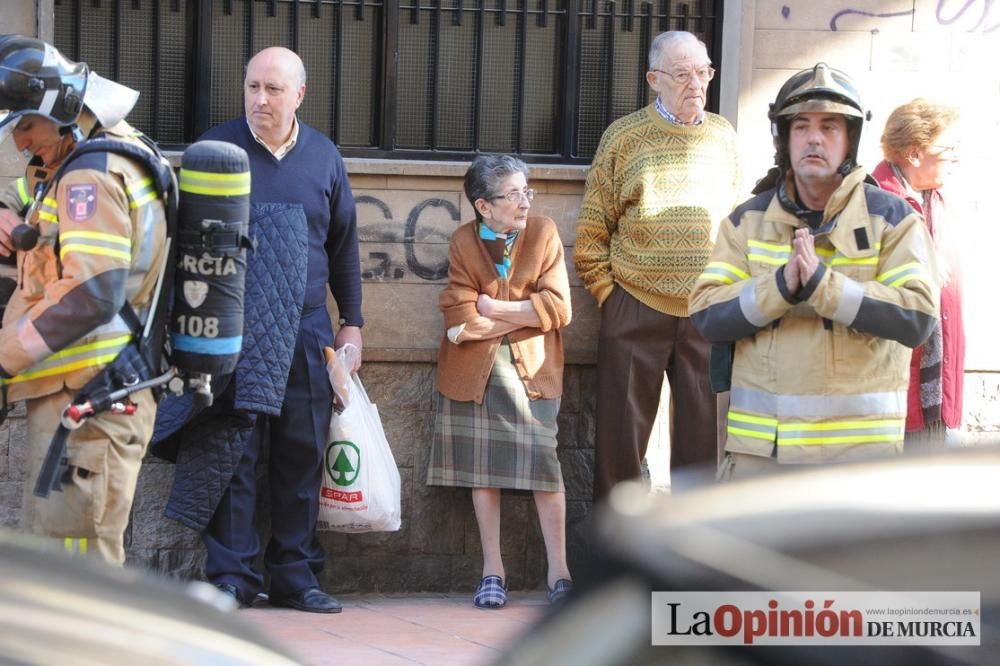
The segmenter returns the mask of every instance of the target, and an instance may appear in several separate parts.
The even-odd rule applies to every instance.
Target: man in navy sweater
[[[252,178],[251,205],[295,203],[303,207],[308,228],[308,256],[303,307],[280,415],[258,415],[233,477],[202,536],[207,548],[206,575],[218,588],[246,606],[263,589],[263,578],[252,566],[261,549],[253,518],[258,496],[254,468],[269,432],[269,470],[272,534],[263,560],[270,577],[270,604],[309,612],[336,613],[342,609],[336,599],[320,589],[317,577],[326,557],[315,536],[323,458],[332,407],[332,394],[321,349],[351,343],[361,349],[362,301],[355,204],[341,157],[333,143],[324,135],[296,119],[296,111],[304,99],[306,74],[301,58],[289,49],[274,47],[261,50],[248,63],[244,85],[245,115],[210,130],[201,138],[225,141],[241,146],[249,154]],[[331,289],[341,315],[335,341],[327,308],[327,284]]]

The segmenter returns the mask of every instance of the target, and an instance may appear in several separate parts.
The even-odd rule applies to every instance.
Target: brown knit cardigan
[[[514,243],[511,253],[511,276],[507,279],[500,278],[492,260],[478,236],[475,222],[467,222],[455,231],[450,242],[448,284],[438,298],[446,329],[468,322],[479,315],[476,305],[479,294],[484,293],[495,299],[510,301],[530,300],[542,324],[540,328],[522,328],[508,334],[514,362],[530,399],[561,397],[564,357],[561,329],[571,321],[570,294],[563,247],[555,224],[549,217],[529,217],[525,228]],[[454,400],[482,403],[487,383],[501,338],[453,343],[444,335],[440,346],[437,369],[437,389],[445,396]]]

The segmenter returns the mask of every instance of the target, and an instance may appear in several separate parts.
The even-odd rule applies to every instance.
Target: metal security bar
[[[561,36],[565,32],[566,12],[563,2],[508,2],[504,0],[455,0],[451,2],[400,2],[397,110],[395,128],[395,145],[397,149],[452,151],[481,151],[552,155],[558,153],[555,128],[559,109],[558,88],[565,48]]]
[[[210,72],[210,82],[202,82],[199,88],[208,93],[197,96],[195,116],[197,133],[244,112],[242,85],[245,64],[254,53],[267,46],[285,46],[302,56],[307,74],[307,94],[298,114],[304,121],[325,133],[342,147],[370,148],[380,145],[382,70],[384,3],[380,0],[301,1],[255,0],[201,1],[198,25],[209,25],[211,37],[197,59],[204,64],[194,70],[204,77]]]
[[[138,104],[130,116],[132,123],[151,136],[170,143],[183,143],[189,140],[186,131],[188,64],[186,55],[187,15],[189,0],[54,0],[54,42],[70,59],[87,62],[93,70],[142,92]]]
[[[685,2],[624,0],[617,2],[601,0],[581,0],[579,42],[580,50],[578,104],[579,112],[575,126],[574,155],[592,157],[604,129],[614,120],[651,102],[653,94],[644,77],[648,67],[648,52],[651,41],[659,33],[670,30],[686,30],[695,34],[708,45],[711,58],[718,68],[721,59],[722,2]],[[718,110],[718,77],[709,87],[709,106],[711,110]]]
[[[662,30],[687,29],[704,39],[716,64],[720,61],[722,0],[676,2],[668,0],[153,0],[55,0],[55,44],[72,58],[88,62],[94,69],[143,92],[132,123],[166,145],[181,147],[215,124],[243,113],[242,82],[246,60],[264,46],[283,45],[302,55],[308,75],[307,92],[299,117],[332,137],[345,155],[413,159],[466,159],[478,152],[513,152],[532,162],[589,162],[607,123],[650,102],[650,92],[644,80],[649,41]],[[710,108],[717,108],[719,76],[710,87]]]

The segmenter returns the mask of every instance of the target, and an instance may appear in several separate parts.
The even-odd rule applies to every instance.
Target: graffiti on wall
[[[935,18],[938,24],[945,27],[958,26],[969,32],[980,32],[989,33],[1000,28],[1000,11],[995,11],[995,0],[938,0],[935,12]],[[878,13],[848,7],[835,11],[828,24],[831,31],[838,31],[839,27],[838,22],[842,19],[853,16],[862,16],[872,18],[887,19],[914,15],[915,9],[905,11]],[[787,5],[783,5],[780,11],[785,20],[791,20],[792,9]]]
[[[913,15],[915,10],[899,12],[876,13],[853,9],[844,9],[835,13],[832,17],[829,24],[831,31],[838,31],[837,22],[844,17],[854,15],[858,15],[877,18],[890,18],[902,16]]]
[[[436,197],[424,198],[410,208],[400,235],[400,225],[396,223],[389,205],[377,196],[361,195],[354,198],[359,210],[358,220],[360,239],[362,243],[362,279],[369,281],[403,281],[412,276],[425,281],[440,281],[447,277],[447,254],[449,238],[461,220],[460,210],[452,200]],[[366,215],[368,206],[375,209],[375,215]]]
[[[936,19],[940,25],[949,26],[964,18],[975,22],[967,31],[972,32],[981,30],[987,34],[1000,28],[1000,12],[994,13],[994,0],[966,0],[962,3],[945,0],[939,0],[936,11]]]

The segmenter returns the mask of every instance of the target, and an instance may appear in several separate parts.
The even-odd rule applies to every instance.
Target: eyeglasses
[[[948,162],[954,162],[958,161],[958,146],[954,145],[943,146],[933,145],[926,150],[927,154],[936,158],[941,161]]]
[[[695,75],[701,82],[710,82],[714,77],[717,71],[711,66],[696,69],[681,71],[674,73],[667,72],[659,69],[652,69],[651,71],[657,72],[665,75],[671,79],[676,85],[687,85]]]
[[[530,202],[534,199],[536,192],[533,188],[529,188],[524,190],[512,190],[504,194],[489,197],[489,200],[504,199],[510,203],[518,202],[523,198]]]

